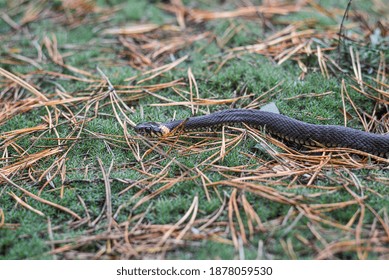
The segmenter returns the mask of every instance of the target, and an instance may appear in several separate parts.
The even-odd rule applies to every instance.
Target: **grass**
[[[51,101],[61,101],[60,104],[43,106],[39,98],[16,81],[5,77],[0,78],[0,175],[0,259],[125,259],[129,258],[206,259],[385,259],[389,257],[389,186],[387,160],[327,150],[316,153],[292,150],[258,131],[240,128],[225,129],[224,142],[221,132],[193,133],[160,140],[143,138],[132,132],[131,123],[187,118],[198,108],[201,114],[231,107],[242,108],[249,106],[257,108],[274,101],[283,114],[311,123],[343,125],[346,112],[348,126],[363,129],[367,126],[375,133],[388,133],[387,116],[388,90],[386,78],[388,41],[378,35],[373,44],[365,41],[377,29],[388,32],[387,22],[374,6],[352,6],[345,28],[352,38],[343,40],[342,58],[337,65],[337,34],[345,5],[318,7],[308,5],[302,10],[284,15],[268,14],[195,21],[196,13],[185,13],[185,29],[180,30],[172,5],[156,1],[99,1],[88,6],[88,1],[79,1],[77,6],[65,6],[62,2],[40,1],[42,5],[20,1],[19,5],[1,4],[1,11],[11,19],[0,19],[0,28],[2,41],[0,67],[16,75],[34,87]],[[191,8],[218,11],[232,10],[245,4],[228,1],[221,6],[210,6],[203,1],[185,1],[178,11]],[[128,26],[140,26],[151,23],[162,25],[155,30],[138,34],[112,35],[103,32],[109,29]],[[142,81],[157,72],[147,73],[174,62],[188,55],[186,59],[171,68],[163,68],[156,77]],[[294,37],[273,44],[271,37],[276,33]],[[248,46],[266,42],[268,46],[253,53]],[[297,37],[296,33],[314,29],[313,35]],[[310,46],[293,53],[293,48],[302,43]],[[317,47],[321,48],[325,58],[317,56]],[[359,69],[364,85],[354,74]],[[196,100],[195,85],[203,104]],[[351,60],[350,45],[357,52]],[[359,15],[368,15],[368,21],[362,21]],[[41,11],[33,18],[33,7]],[[39,152],[39,161],[31,160]],[[289,26],[294,30],[282,33]],[[170,104],[185,101],[184,105]],[[366,116],[362,122],[358,114]],[[109,87],[111,82],[116,94]],[[359,57],[360,64],[353,63]]]

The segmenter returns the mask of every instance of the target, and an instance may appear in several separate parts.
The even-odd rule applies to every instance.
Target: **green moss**
[[[30,154],[57,145],[57,133],[60,138],[78,135],[82,121],[87,118],[78,139],[62,140],[64,147],[73,147],[66,155],[66,182],[59,175],[39,193],[45,182],[35,183],[18,179],[18,173],[13,177],[20,186],[44,199],[63,206],[85,218],[86,210],[92,221],[101,216],[101,223],[94,227],[96,234],[106,229],[105,220],[106,188],[98,158],[102,161],[105,171],[113,161],[110,177],[112,211],[121,210],[115,221],[120,224],[137,215],[145,214],[144,224],[169,225],[177,223],[188,210],[197,195],[198,199],[197,219],[206,219],[223,205],[216,193],[229,199],[233,188],[222,184],[206,188],[210,198],[209,202],[201,179],[194,167],[198,168],[213,183],[244,173],[229,171],[215,172],[215,168],[205,166],[200,164],[219,150],[210,150],[188,156],[183,149],[157,144],[165,155],[152,150],[141,141],[129,139],[139,144],[139,154],[155,164],[145,171],[125,142],[123,130],[117,121],[109,97],[99,101],[99,114],[95,114],[94,103],[85,117],[82,112],[70,121],[71,115],[59,116],[60,122],[55,131],[36,132],[16,140],[15,145],[7,147],[7,157],[16,157],[25,149]],[[189,58],[177,67],[143,84],[167,83],[179,78],[188,83],[187,72],[190,67],[197,81],[200,98],[228,99],[245,90],[254,97],[240,100],[233,104],[237,108],[245,107],[254,99],[277,85],[276,89],[258,101],[263,104],[274,101],[283,114],[312,123],[323,124],[343,124],[342,103],[340,93],[341,79],[347,76],[324,78],[319,69],[315,55],[303,59],[309,70],[302,82],[299,78],[301,71],[294,60],[278,65],[261,54],[244,54],[224,62],[226,53],[230,48],[256,43],[285,26],[281,22],[307,20],[313,18],[319,20],[314,28],[325,29],[338,23],[340,15],[334,20],[316,11],[305,10],[285,16],[276,16],[274,29],[263,29],[260,19],[221,19],[199,24],[187,22],[198,34],[207,31],[220,38],[231,25],[242,27],[223,47],[214,39],[199,40],[172,55],[162,58],[158,63],[162,65],[189,54]],[[0,51],[1,57],[8,57],[11,48],[17,48],[19,54],[35,60],[39,52],[31,40],[36,40],[42,46],[43,56],[39,63],[44,70],[65,74],[80,75],[53,63],[42,41],[45,36],[56,37],[59,51],[67,64],[89,72],[99,79],[96,67],[100,68],[116,87],[137,83],[125,81],[145,70],[131,68],[129,56],[123,56],[123,46],[116,41],[114,36],[102,34],[101,29],[148,23],[176,25],[176,16],[159,8],[158,1],[111,1],[96,1],[103,8],[120,7],[109,20],[96,24],[89,22],[70,29],[68,23],[57,23],[54,18],[40,18],[17,32],[0,19],[0,32],[5,39]],[[28,197],[7,183],[0,186],[0,206],[5,216],[5,223],[19,224],[16,229],[0,228],[0,259],[51,259],[47,218],[49,216],[55,240],[84,237],[91,229],[89,224],[70,226],[71,217],[68,213]],[[262,221],[275,225],[267,232],[257,231],[244,246],[245,259],[291,259],[283,246],[284,242],[291,242],[298,259],[312,259],[324,245],[315,237],[309,228],[311,221],[303,215],[294,224],[297,214],[280,223],[275,222],[296,208],[247,190],[239,190],[238,195],[239,211],[248,236],[247,218],[240,201],[242,192]],[[310,173],[288,177],[265,178],[255,182],[296,197],[307,203],[322,204],[349,201],[355,199],[341,184],[332,179],[340,176],[337,168],[325,167],[324,173],[312,182],[315,186],[340,188],[335,192],[305,186]],[[365,202],[385,217],[389,205],[388,184],[376,179],[388,177],[388,170],[352,169],[353,178],[345,171],[341,175],[349,180],[358,179],[362,187],[351,189],[359,196],[367,195]],[[190,108],[182,106],[149,106],[165,102],[154,96],[145,94],[140,100],[127,105],[135,109],[133,113],[125,112],[134,123],[146,121],[167,121],[173,118],[184,119],[192,115]],[[234,246],[202,239],[193,243],[189,242],[165,255],[170,259],[238,259],[239,255]],[[247,137],[225,155],[224,159],[213,164],[228,167],[247,166],[259,174],[264,160],[275,161],[253,138]],[[29,81],[46,94],[53,94],[59,89],[70,94],[101,96],[86,83],[42,74],[33,74]],[[378,64],[380,51],[387,55],[387,40],[376,35],[376,39],[363,46],[353,45],[359,52],[366,80],[371,80],[370,67]],[[46,122],[42,118],[48,115],[46,108],[40,107],[12,117],[0,126],[0,134],[17,129],[33,127]],[[359,209],[356,204],[322,214],[339,223],[346,225]],[[191,179],[178,182],[169,189],[133,210],[133,206],[143,197],[156,191],[166,185],[167,180],[174,180],[187,171]],[[232,0],[222,4],[210,4],[206,0],[196,1],[183,1],[188,7],[211,10],[233,10],[235,5]],[[26,62],[11,63],[4,60],[0,66],[21,76],[36,71],[36,67]],[[346,84],[349,94],[359,107],[370,113],[375,105]],[[335,242],[346,236],[339,229],[318,223],[317,227],[323,227],[328,242]],[[145,190],[146,183],[132,184],[153,175],[157,176],[169,164],[165,179]],[[16,203],[7,192],[12,191],[33,207],[47,215],[42,217]],[[57,157],[43,158],[33,165],[31,171],[47,170],[62,154]],[[159,90],[155,93],[172,101],[184,101],[171,88]],[[377,218],[367,209],[363,221],[368,231]],[[351,106],[348,102],[345,109],[355,118],[347,124],[357,128],[361,126]],[[216,230],[223,238],[231,239],[230,229],[223,223]],[[200,141],[184,135],[179,139],[179,144],[187,147]],[[355,260],[358,256],[355,252],[337,253],[335,258]],[[215,106],[200,106],[204,110],[214,111],[229,108],[230,104]],[[99,241],[81,248],[86,252],[94,253],[100,245]],[[329,9],[334,7],[343,8],[344,3],[331,1],[321,4]],[[228,221],[228,205],[217,221]],[[332,92],[326,96],[292,98],[297,96]],[[372,5],[365,2],[356,5],[370,11]],[[74,112],[80,112],[85,102],[70,108]],[[57,12],[61,2],[46,4]],[[307,239],[315,250],[303,243],[299,235]],[[258,243],[263,244],[264,253],[258,255]],[[21,11],[12,18],[17,21],[23,16]],[[320,44],[332,46],[333,42],[323,40]],[[67,114],[64,104],[56,107]],[[27,97],[33,95],[24,90],[20,93]],[[133,197],[140,191],[145,191],[138,199]],[[296,180],[292,188],[286,188],[292,180]],[[118,194],[131,185],[133,187],[123,194]],[[131,38],[138,43],[144,43],[140,38]],[[55,117],[54,108],[49,108],[51,116]],[[45,176],[54,176],[55,169]],[[374,259],[377,255],[371,253],[368,257]],[[0,168],[7,164],[3,158]],[[197,223],[190,229],[196,232]],[[262,1],[252,1],[256,6]],[[129,135],[136,134],[129,128]],[[188,91],[188,85],[180,88]],[[31,36],[24,36],[27,30]],[[87,209],[80,202],[81,197]]]

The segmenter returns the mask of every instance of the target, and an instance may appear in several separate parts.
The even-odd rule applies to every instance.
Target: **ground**
[[[1,41],[0,76],[0,259],[389,259],[389,179],[388,159],[344,149],[290,147],[262,131],[242,126],[176,135],[161,139],[146,138],[136,134],[131,127],[145,121],[168,121],[230,108],[257,108],[274,101],[282,114],[311,123],[343,125],[380,134],[389,132],[389,96],[387,80],[389,50],[389,11],[383,0],[363,1],[240,1],[152,1],[93,1],[83,0],[61,1],[17,1],[1,2],[0,35]]]

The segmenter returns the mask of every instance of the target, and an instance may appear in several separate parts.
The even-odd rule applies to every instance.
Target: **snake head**
[[[159,123],[155,122],[144,122],[146,123],[142,123],[135,126],[134,129],[137,133],[145,136],[158,137],[160,137],[169,133],[169,129],[167,128],[163,125]]]

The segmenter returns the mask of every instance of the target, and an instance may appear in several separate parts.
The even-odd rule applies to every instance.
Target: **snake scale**
[[[255,128],[260,128],[269,133],[283,139],[301,144],[312,146],[341,147],[354,149],[383,157],[389,158],[389,135],[371,133],[336,125],[317,125],[304,122],[283,115],[270,112],[251,109],[229,109],[202,116],[191,117],[185,120],[177,120],[164,123],[150,122],[139,124],[134,128],[137,133],[144,135],[158,137],[165,136],[177,130],[190,131],[194,131],[224,125],[230,125],[239,123],[243,123]]]

